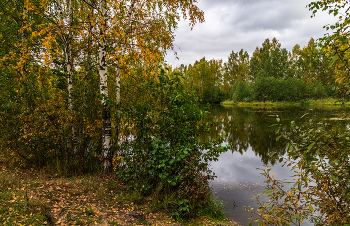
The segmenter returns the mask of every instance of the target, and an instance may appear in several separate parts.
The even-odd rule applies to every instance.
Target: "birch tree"
[[[58,24],[57,26],[58,30],[58,34],[61,40],[64,49],[66,69],[67,71],[67,80],[68,102],[68,109],[70,113],[72,118],[74,117],[73,106],[72,94],[73,86],[73,73],[74,61],[72,52],[73,32],[72,28],[73,22],[73,0],[69,0],[66,2],[67,8],[67,20],[66,18],[67,23],[65,23],[63,12],[63,8],[61,0],[57,0],[58,16]],[[73,120],[71,120],[72,134],[72,144],[73,153],[76,154],[77,150],[76,144],[75,129],[74,125]]]
[[[140,62],[145,68],[155,66],[161,62],[167,49],[172,49],[174,37],[173,33],[180,18],[180,11],[184,18],[189,17],[190,22],[190,26],[194,26],[195,22],[204,22],[203,12],[196,5],[197,1],[187,0],[181,2],[172,0],[142,0],[120,1],[103,0],[99,2],[100,23],[99,48],[99,62],[100,90],[102,98],[103,125],[102,140],[103,145],[102,149],[103,169],[106,174],[111,164],[111,117],[108,105],[107,100],[112,98],[108,96],[107,71],[108,66],[116,67],[115,79],[116,93],[115,98],[115,102],[118,107],[121,103],[121,73],[127,73],[135,62]],[[114,137],[118,137],[118,125],[116,125],[117,129],[116,133]],[[118,109],[116,109],[117,113],[117,120],[116,124],[118,124]]]
[[[12,22],[16,27],[13,32],[16,39],[9,45],[5,47],[9,49],[1,58],[0,67],[17,75],[13,78],[20,80],[13,89],[17,92],[26,93],[25,88],[18,89],[22,81],[20,77],[24,70],[31,76],[31,96],[23,95],[30,100],[31,107],[22,106],[28,112],[22,114],[28,119],[28,123],[23,122],[23,126],[32,126],[28,131],[29,136],[36,136],[34,131],[39,131],[38,123],[50,123],[57,130],[62,131],[60,138],[57,140],[60,150],[53,151],[42,146],[42,150],[48,150],[54,153],[67,153],[66,158],[77,159],[78,155],[83,156],[79,161],[83,164],[84,154],[91,155],[87,151],[86,145],[93,146],[102,139],[102,164],[105,174],[110,169],[112,153],[111,148],[112,143],[118,144],[118,112],[127,94],[123,86],[123,78],[127,77],[134,68],[143,68],[143,72],[134,74],[135,84],[140,76],[153,76],[149,72],[154,68],[163,63],[165,52],[173,47],[174,31],[181,16],[190,21],[190,26],[204,21],[203,13],[197,6],[197,0],[82,0],[42,0],[38,1],[20,0],[15,1],[7,0],[0,2],[0,13],[7,14],[2,17]],[[88,133],[100,139],[86,139],[92,143],[81,145]],[[31,137],[22,134],[23,142],[35,143]],[[53,113],[52,103],[59,103],[59,114]],[[85,98],[86,92],[90,92],[91,102]],[[101,101],[101,108],[97,110],[95,104]],[[84,121],[87,114],[89,118],[87,126]],[[85,75],[85,84],[81,82],[81,77]],[[23,83],[26,87],[28,82],[23,79]],[[83,99],[84,107],[79,106]],[[60,81],[64,74],[66,80]],[[74,82],[79,82],[80,86],[76,86]],[[10,39],[10,35],[6,35],[6,39]],[[94,107],[88,105],[94,102]],[[97,114],[103,117],[95,118]],[[108,83],[108,76],[112,82]],[[97,127],[100,132],[97,136]],[[114,138],[112,142],[112,131]],[[30,147],[21,146],[26,149]],[[91,94],[91,90],[96,92]],[[60,108],[65,105],[64,109]]]
[[[136,0],[132,0],[128,11],[126,28],[125,31],[125,40],[122,44],[121,57],[121,59],[123,59],[125,54],[126,54],[127,46],[126,46],[128,35],[131,31],[131,26],[132,18],[134,11],[135,4]],[[116,81],[116,104],[119,105],[120,103],[120,80],[121,68],[117,68]]]
[[[100,91],[102,98],[101,105],[102,103],[102,119],[103,123],[102,136],[102,159],[103,173],[106,174],[110,171],[111,167],[111,159],[112,155],[111,150],[111,119],[109,109],[107,102],[108,98],[107,70],[106,57],[106,40],[105,36],[107,24],[108,15],[107,14],[107,0],[102,0],[99,5],[101,16],[100,32],[99,43],[99,67],[100,87]]]

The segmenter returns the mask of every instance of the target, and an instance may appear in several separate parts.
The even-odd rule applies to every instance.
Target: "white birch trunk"
[[[127,22],[125,36],[125,41],[127,40],[127,36],[130,31],[131,27],[132,16],[136,0],[132,0],[128,13],[128,17]],[[118,66],[117,70],[116,81],[116,104],[119,105],[121,100],[120,97],[120,78],[121,70]],[[122,60],[126,52],[126,45],[122,44],[121,60]]]
[[[92,56],[91,50],[92,46],[92,31],[93,27],[91,22],[93,17],[93,9],[92,9],[89,15],[89,24],[87,41],[86,60],[85,68],[84,89],[84,105],[85,109],[87,106],[86,99],[87,91],[88,79],[89,73],[91,70],[91,65],[90,67]]]
[[[22,75],[21,76],[23,79],[26,70],[27,52],[27,29],[24,29],[22,35],[22,60],[24,61],[22,65],[21,72]],[[27,26],[25,22],[27,19],[27,11],[28,13],[27,6],[27,1],[24,1],[23,10],[23,21],[22,26],[25,27]],[[23,83],[22,85],[22,89],[24,87]]]
[[[102,136],[102,165],[104,174],[108,174],[110,171],[112,166],[111,161],[112,157],[111,148],[111,120],[109,111],[107,103],[108,96],[107,79],[107,74],[106,53],[105,32],[106,23],[107,17],[107,4],[106,0],[102,0],[100,3],[100,12],[102,13],[103,19],[100,30],[99,55],[99,66],[100,88],[100,93],[102,97],[102,119],[103,123]]]
[[[73,112],[72,93],[73,86],[72,81],[72,71],[71,54],[71,50],[70,45],[68,45],[66,51],[66,62],[67,74],[68,92],[68,109],[72,114]]]
[[[68,12],[69,20],[67,28],[66,29],[65,27],[63,19],[63,15],[62,4],[61,0],[57,0],[58,8],[58,21],[59,33],[61,36],[65,52],[67,76],[67,80],[68,102],[68,109],[73,118],[74,117],[73,102],[72,98],[73,82],[72,83],[73,68],[72,45],[71,46],[72,40],[72,32],[70,29],[71,26],[73,21],[73,0],[69,0],[68,7]],[[76,145],[76,139],[75,128],[73,123],[72,121],[70,122],[72,129],[72,144],[73,154],[76,154],[77,150]],[[68,34],[68,38],[65,37],[65,30],[67,29]]]
[[[63,15],[62,4],[61,0],[57,0],[58,10],[58,27],[59,31],[58,31],[61,37],[63,44],[65,53],[67,74],[67,78],[68,88],[67,86],[68,92],[68,108],[71,113],[73,111],[72,96],[72,87],[73,89],[72,80],[72,59],[71,38],[71,31],[68,30],[69,35],[67,39],[64,34],[65,32],[65,27],[63,19]],[[71,25],[72,19],[72,0],[70,0],[69,3],[69,15],[70,19],[69,22]]]
[[[69,110],[73,115],[72,91],[73,87],[72,82],[72,69],[73,65],[72,52],[72,44],[71,46],[72,38],[72,32],[70,29],[71,24],[72,26],[73,16],[73,11],[72,0],[70,0],[69,3],[69,14],[70,20],[69,18],[68,33],[68,39],[65,44],[66,46],[66,57],[67,73],[68,93],[68,108]],[[73,129],[74,131],[74,127],[73,125]]]
[[[27,57],[27,33],[26,29],[24,29],[22,35],[22,57],[23,63],[21,69],[21,75],[20,75],[22,79],[21,84],[21,86],[23,90],[25,89],[24,82],[24,77],[26,73]],[[27,19],[27,11],[28,13],[27,6],[27,2],[26,0],[24,1],[23,10],[23,20],[22,27],[24,27],[26,26],[25,22]],[[28,134],[26,132],[26,128],[24,125],[23,130],[24,134]]]

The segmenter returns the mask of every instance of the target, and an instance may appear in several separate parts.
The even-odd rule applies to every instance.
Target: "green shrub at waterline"
[[[252,95],[252,89],[251,84],[243,81],[238,81],[234,83],[234,84],[231,91],[232,93],[232,100],[236,101],[237,102],[249,102],[253,100],[254,99]]]
[[[208,112],[200,109],[194,93],[186,92],[180,78],[181,74],[172,74],[173,78],[166,76],[163,70],[161,75],[152,81],[144,82],[143,87],[145,92],[141,101],[126,108],[122,111],[123,116],[134,139],[125,141],[121,146],[119,154],[123,156],[123,165],[117,169],[117,173],[127,184],[129,190],[134,190],[142,198],[148,197],[156,201],[157,205],[170,211],[175,218],[179,219],[195,217],[206,207],[213,203],[208,181],[214,177],[208,167],[210,162],[217,159],[220,154],[228,150],[229,146],[222,146],[223,138],[202,142],[196,137],[209,132],[209,124],[203,124],[202,121]],[[223,211],[216,209],[215,214]]]
[[[250,102],[254,101],[263,102],[269,101],[276,102],[298,102],[303,101],[309,99],[323,99],[328,97],[332,97],[336,96],[336,93],[332,86],[323,84],[321,81],[317,81],[313,84],[306,83],[302,80],[297,78],[290,78],[286,79],[270,77],[261,77],[252,82],[239,81],[235,82],[231,90],[231,99],[236,102]]]
[[[300,101],[306,98],[306,84],[302,80],[295,78],[291,78],[285,79],[270,77],[263,77],[255,80],[253,87],[253,91],[255,100],[260,101],[284,101],[295,102]]]

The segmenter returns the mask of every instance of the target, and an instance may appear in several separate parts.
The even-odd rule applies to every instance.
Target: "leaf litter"
[[[89,176],[70,178],[63,178],[50,176],[33,172],[29,173],[14,169],[2,168],[0,171],[0,221],[7,225],[117,225],[172,225],[174,226],[183,225],[177,222],[167,213],[151,211],[146,204],[139,206],[130,201],[125,191],[125,186],[112,177],[110,178],[103,178],[96,176]],[[222,222],[216,222],[203,218],[184,224],[185,225],[236,225],[234,221],[226,220]]]

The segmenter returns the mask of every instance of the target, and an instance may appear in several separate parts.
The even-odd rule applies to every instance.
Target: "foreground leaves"
[[[349,169],[350,159],[349,153],[350,147],[350,135],[349,131],[343,131],[336,127],[324,122],[316,122],[311,119],[300,127],[297,127],[293,121],[291,132],[282,135],[289,141],[287,158],[285,163],[292,167],[295,173],[293,182],[282,181],[275,179],[270,174],[270,167],[263,171],[262,176],[266,177],[266,193],[269,200],[265,203],[259,201],[260,206],[257,211],[252,213],[257,215],[261,225],[298,225],[302,224],[306,221],[312,222],[316,225],[350,225],[350,186],[350,167]]]
[[[133,197],[125,191],[125,186],[123,185],[114,178],[106,178],[102,179],[94,176],[90,176],[71,178],[61,178],[32,172],[28,173],[6,168],[2,166],[0,173],[0,221],[6,225],[181,225],[173,220],[170,216],[165,213],[159,212],[154,212],[147,203],[137,205],[132,201],[138,198]],[[218,221],[202,218],[198,218],[186,223],[186,225],[235,225],[227,221]]]

